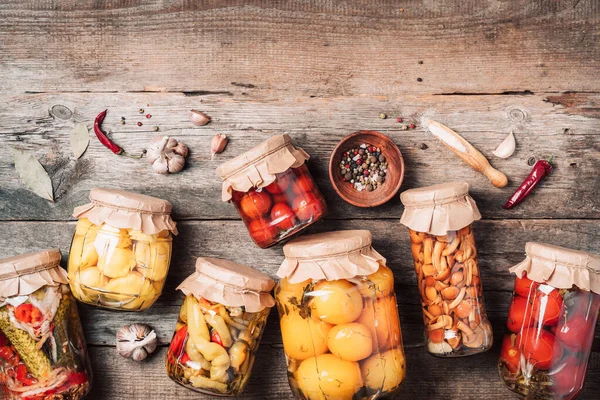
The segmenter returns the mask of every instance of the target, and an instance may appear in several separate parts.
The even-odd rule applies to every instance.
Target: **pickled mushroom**
[[[312,400],[352,399],[355,394],[363,385],[363,381],[359,365],[357,362],[342,360],[332,354],[323,354],[318,356],[309,358],[302,362],[294,375],[298,383],[299,388],[307,399]]]
[[[103,275],[100,270],[96,267],[91,267],[86,269],[79,272],[79,280],[80,284],[94,288],[102,288],[108,284],[109,278]]]
[[[165,278],[167,274],[170,261],[171,251],[171,242],[162,241],[156,242],[151,243],[141,242],[136,242],[135,247],[135,262],[139,271],[151,280],[161,280]]]
[[[103,274],[111,278],[120,278],[128,276],[135,265],[135,260],[131,249],[116,247],[100,256],[98,264],[98,267]]]

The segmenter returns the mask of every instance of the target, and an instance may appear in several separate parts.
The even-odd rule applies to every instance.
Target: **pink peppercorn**
[[[403,122],[403,119],[401,118],[397,118],[397,122],[399,123]]]
[[[137,126],[142,126],[143,125],[142,122],[137,122]]]
[[[414,129],[416,127],[415,124],[411,124],[408,126],[412,129]]]

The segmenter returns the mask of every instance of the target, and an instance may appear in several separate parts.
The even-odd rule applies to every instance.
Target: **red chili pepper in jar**
[[[123,155],[134,158],[142,158],[143,154],[139,156],[133,156],[128,154],[118,145],[108,138],[101,128],[101,125],[104,120],[108,110],[104,110],[104,111],[97,115],[94,122],[94,131],[97,137],[101,143],[115,154],[118,155]]]
[[[27,367],[23,364],[21,364],[17,367],[16,372],[16,379],[23,384],[23,385],[28,386],[32,385],[36,383],[36,380],[28,377]]]
[[[502,208],[509,209],[520,203],[526,198],[527,198],[544,177],[550,174],[553,168],[549,161],[545,160],[538,160],[533,167],[532,171]]]
[[[188,331],[187,326],[184,326],[178,330],[175,334],[168,349],[168,355],[169,361],[173,364],[175,363],[175,359],[179,357],[183,349],[183,345],[185,340],[187,336]]]
[[[223,343],[221,338],[217,331],[215,330],[213,330],[210,337],[211,341],[216,343],[223,347]]]

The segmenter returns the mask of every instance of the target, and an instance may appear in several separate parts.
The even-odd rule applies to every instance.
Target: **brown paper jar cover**
[[[284,172],[290,168],[300,167],[310,156],[302,149],[293,145],[289,135],[284,134],[271,137],[263,143],[219,166],[217,172],[223,182],[222,187],[222,201],[229,201],[232,197],[233,190],[240,192],[247,192],[252,188],[264,188],[276,180],[276,174]]]
[[[10,297],[28,295],[45,286],[56,286],[60,284],[68,284],[67,273],[64,269],[60,267],[61,254],[59,249],[51,249],[42,251],[24,254],[4,259],[0,259],[0,302]]]
[[[540,283],[545,283],[559,289],[568,289],[574,286],[584,290],[600,294],[600,255],[537,242],[528,242],[525,247],[526,257],[522,262],[510,268],[510,272],[514,273],[521,279],[526,272],[527,278]]]
[[[248,266],[222,259],[203,257],[196,260],[196,271],[182,282],[177,288],[187,295],[193,295],[198,298],[203,297],[210,301],[233,307],[245,306],[247,312],[259,312],[265,308],[274,306],[275,301],[270,293],[274,286],[274,281],[267,275]]]
[[[86,218],[96,225],[108,224],[114,227],[122,229],[135,229],[147,234],[157,234],[164,230],[168,230],[177,235],[176,223],[171,218],[172,205],[169,201],[149,196],[117,189],[95,188],[90,191],[90,203],[74,208],[73,217],[80,218]]]
[[[405,208],[400,220],[402,224],[415,231],[436,235],[444,235],[449,231],[456,231],[467,226],[476,220],[481,219],[481,215],[474,200],[469,196],[469,185],[465,182],[452,182],[408,190],[403,192],[400,197]]]
[[[377,271],[380,263],[385,263],[386,259],[372,247],[372,236],[369,230],[347,230],[343,231],[328,232],[302,236],[291,241],[283,247],[285,259],[277,272],[278,277],[287,279],[292,284],[302,282],[308,279],[315,280],[328,280],[349,279],[359,276],[369,275]]]

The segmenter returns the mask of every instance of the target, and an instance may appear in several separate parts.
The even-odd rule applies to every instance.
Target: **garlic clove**
[[[200,111],[192,109],[189,116],[192,123],[197,126],[203,126],[207,124],[211,121],[211,117]]]
[[[505,159],[513,155],[516,148],[516,141],[512,130],[510,133],[503,141],[494,151],[493,154],[497,157]]]
[[[185,158],[182,156],[173,152],[171,152],[166,154],[166,160],[168,168],[168,172],[173,173],[174,173],[178,172],[182,170],[185,164]]]
[[[164,151],[166,145],[170,137],[165,136],[163,137],[159,136],[152,139],[150,144],[146,150],[146,156],[149,163],[152,164],[158,159],[159,159]]]
[[[213,158],[215,154],[219,154],[223,152],[225,149],[228,143],[228,138],[226,135],[222,134],[217,134],[212,138],[211,143],[211,159]]]
[[[188,148],[185,144],[180,141],[173,149],[174,152],[184,157],[187,157],[188,155]]]
[[[136,361],[141,361],[147,358],[148,354],[148,352],[143,348],[135,348],[132,353],[131,358]]]
[[[159,174],[166,174],[169,172],[168,159],[166,158],[158,158],[160,159],[156,159],[152,165],[152,167],[153,171]]]

